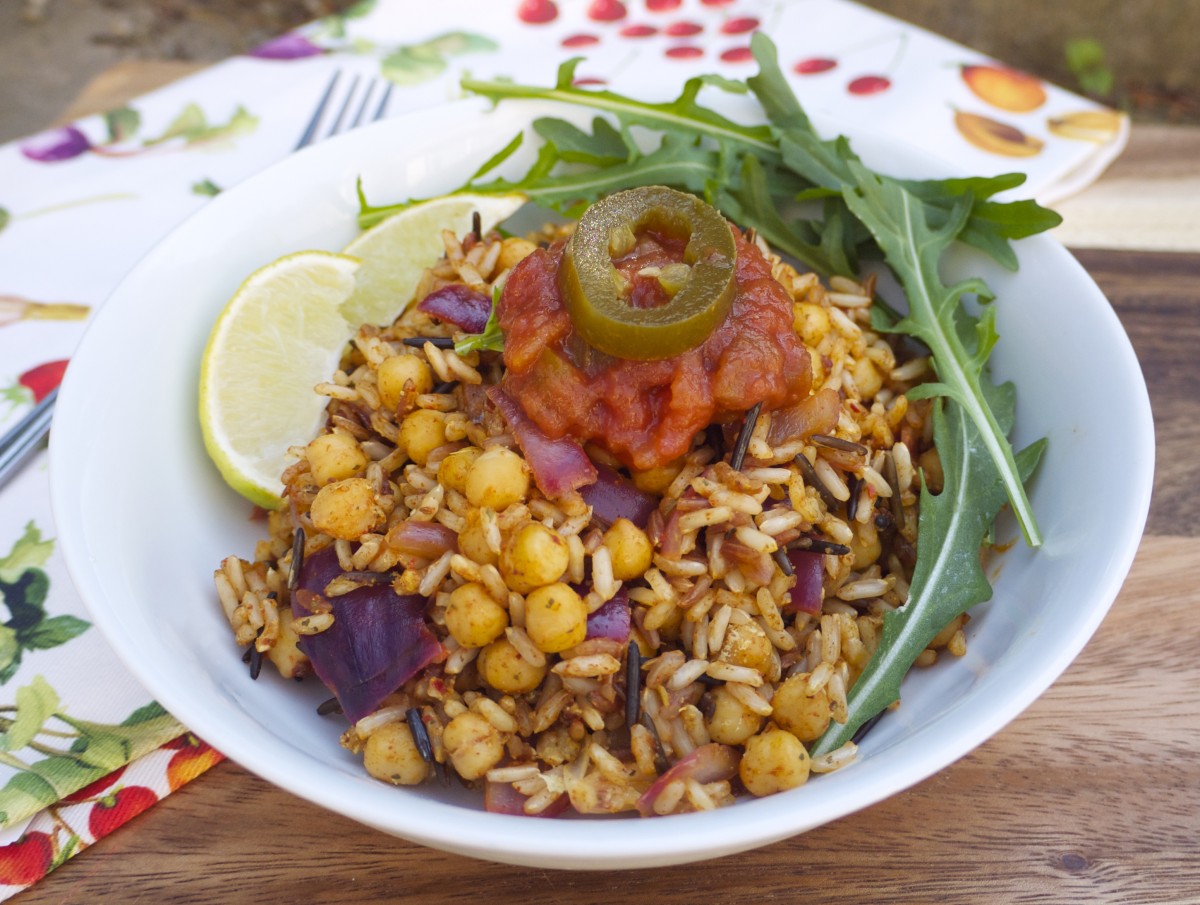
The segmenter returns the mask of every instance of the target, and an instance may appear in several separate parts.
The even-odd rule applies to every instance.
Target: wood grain
[[[21,895],[20,904],[105,900],[115,894],[125,902],[227,903],[348,905],[368,901],[469,902],[486,889],[489,905],[563,901],[574,903],[687,903],[800,902],[846,903],[993,902],[1183,903],[1200,901],[1200,721],[1194,691],[1200,687],[1200,658],[1195,657],[1200,542],[1187,538],[1147,537],[1114,609],[1089,646],[1055,686],[1004,731],[949,769],[888,801],[815,831],[760,850],[698,865],[649,870],[569,873],[495,865],[428,850],[372,831],[294,798],[227,762],[170,797]]]
[[[1195,475],[1200,462],[1200,289],[1200,254],[1176,254],[1122,251],[1078,250],[1076,256],[1107,295],[1132,341],[1148,385],[1155,422],[1157,450],[1154,498],[1147,527],[1148,534],[1200,537],[1200,486]],[[1076,354],[1086,354],[1086,350],[1071,349]],[[1069,337],[1063,339],[1069,349]]]

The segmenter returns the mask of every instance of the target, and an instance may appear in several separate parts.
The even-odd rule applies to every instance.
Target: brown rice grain
[[[657,749],[654,739],[649,730],[641,724],[636,724],[630,728],[630,742],[631,750],[638,773],[644,776],[652,776],[656,775],[655,757]]]
[[[857,747],[854,742],[848,742],[835,750],[813,758],[811,762],[810,768],[813,773],[822,774],[832,772],[852,763],[857,758]]]
[[[704,675],[709,665],[707,661],[702,659],[691,659],[681,666],[671,675],[666,684],[667,688],[672,691],[681,690]]]
[[[732,608],[727,604],[723,604],[711,618],[708,630],[708,647],[710,651],[719,651],[722,646],[732,613]]]
[[[522,764],[502,767],[494,767],[487,772],[486,777],[489,782],[500,783],[514,783],[531,779],[541,779],[540,771],[535,764]]]
[[[946,647],[947,652],[956,657],[961,657],[965,655],[967,649],[965,635],[963,631],[959,628],[952,636]]]
[[[789,509],[767,511],[758,524],[758,530],[767,535],[774,537],[785,531],[797,528],[804,524],[804,519],[801,514]]]
[[[360,739],[365,740],[372,734],[384,725],[405,719],[406,706],[397,705],[382,708],[362,718],[355,723],[353,729],[355,733]]]
[[[593,655],[573,657],[559,661],[552,669],[557,674],[566,676],[594,678],[603,676],[612,675],[620,671],[621,667],[620,661],[608,654],[593,654]]]
[[[714,661],[709,663],[706,672],[711,678],[726,682],[739,682],[757,688],[763,684],[763,676],[758,670],[748,667],[728,663],[721,661]]]
[[[769,554],[778,549],[778,545],[773,537],[769,534],[749,526],[742,526],[735,529],[735,536],[743,545],[756,552]]]
[[[565,536],[568,550],[568,566],[567,573],[572,583],[581,584],[585,577],[585,549],[582,541],[576,532]]]
[[[726,506],[718,506],[683,514],[679,519],[679,530],[685,534],[707,527],[720,524],[729,521],[733,514],[732,510]]]
[[[871,306],[872,300],[868,297],[863,295],[846,292],[827,292],[826,297],[832,305],[836,305],[840,308],[865,308]]]
[[[604,601],[610,600],[616,594],[617,586],[613,576],[611,553],[607,547],[602,545],[596,549],[592,556],[592,576],[593,588]]]
[[[494,728],[503,733],[513,733],[517,731],[517,724],[515,719],[494,701],[485,696],[481,695],[472,702],[470,709],[486,719]]]
[[[757,608],[763,619],[764,625],[777,633],[784,633],[784,622],[778,604],[772,596],[770,590],[766,588],[759,588],[754,598]]]
[[[520,657],[531,665],[537,667],[543,667],[546,662],[546,656],[535,644],[523,628],[515,625],[505,627],[505,636]]]
[[[686,790],[685,780],[675,779],[667,783],[658,795],[653,804],[653,809],[655,813],[661,816],[672,813],[681,802]]]
[[[708,570],[708,565],[705,561],[688,558],[673,560],[657,554],[654,558],[654,564],[663,574],[673,577],[694,577],[707,576]]]
[[[346,401],[356,401],[360,398],[358,390],[350,387],[339,386],[338,384],[329,382],[323,382],[315,385],[313,389],[317,394],[331,398]]]
[[[890,583],[884,579],[868,579],[848,582],[840,587],[835,593],[838,598],[845,601],[860,600],[882,596],[890,588]]]
[[[306,636],[318,634],[330,628],[334,622],[334,617],[332,613],[318,613],[291,620],[290,629],[297,634]]]
[[[664,627],[672,620],[677,608],[672,600],[657,602],[648,610],[644,619],[644,627],[650,631],[656,631]]]
[[[479,648],[465,648],[459,647],[450,653],[447,657],[444,668],[446,673],[450,675],[456,675],[461,673],[469,664],[475,660],[479,652]]]
[[[724,687],[733,697],[747,709],[760,716],[770,716],[773,712],[773,705],[754,688],[749,685],[737,682],[727,682]]]

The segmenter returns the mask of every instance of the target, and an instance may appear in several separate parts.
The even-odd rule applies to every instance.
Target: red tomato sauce
[[[792,301],[784,288],[771,276],[769,261],[736,230],[736,295],[727,318],[700,345],[672,358],[657,360],[619,359],[590,348],[574,331],[559,288],[558,275],[564,241],[534,252],[517,265],[509,276],[498,304],[499,324],[505,336],[505,390],[518,401],[525,413],[551,438],[569,436],[581,442],[595,442],[634,469],[643,470],[664,464],[688,452],[695,434],[711,424],[735,420],[759,401],[769,411],[797,401],[810,393],[811,367],[808,353],[793,329]],[[682,259],[682,244],[641,239],[635,249],[616,263],[627,278],[647,266],[659,267]],[[632,303],[637,307],[653,307],[666,301],[652,276],[633,279]]]

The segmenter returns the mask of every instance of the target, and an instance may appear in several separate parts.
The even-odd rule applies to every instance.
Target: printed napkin
[[[459,76],[503,77],[549,85],[561,60],[583,55],[577,78],[651,101],[673,97],[688,77],[707,71],[742,79],[755,71],[748,40],[756,29],[772,35],[793,87],[806,107],[917,146],[964,172],[991,174],[1019,170],[1029,175],[1020,193],[1049,203],[1081,188],[1121,151],[1129,131],[1125,117],[919,29],[843,0],[456,0],[419,4],[395,0],[363,0],[343,14],[326,18],[123,106],[0,148],[0,431],[6,430],[56,386],[91,316],[128,271],[165,233],[216,194],[290,154],[335,70],[384,77],[394,88],[387,113],[392,116],[445,103],[459,96]],[[0,901],[23,888],[221,759],[220,755],[185,731],[126,671],[89,620],[56,547],[46,456],[41,452],[0,494]]]

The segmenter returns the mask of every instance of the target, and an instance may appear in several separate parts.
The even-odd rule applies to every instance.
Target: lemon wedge
[[[482,230],[486,232],[516,212],[528,199],[522,194],[486,195],[464,193],[444,196],[415,204],[391,216],[360,235],[344,249],[344,253],[361,259],[363,263],[357,274],[355,291],[342,307],[342,314],[352,323],[391,324],[410,303],[422,273],[444,253],[442,230],[450,230],[460,238],[472,229],[473,213],[479,212]]]
[[[320,251],[306,251],[282,257],[250,275],[231,298],[214,326],[202,358],[199,385],[199,415],[205,447],[230,487],[263,508],[278,508],[283,488],[280,476],[287,465],[287,447],[308,442],[319,431],[328,399],[312,391],[315,385],[330,379],[338,366],[342,350],[356,329],[343,316],[339,307],[352,295],[360,261],[350,256]]]
[[[411,302],[422,273],[444,254],[443,228],[461,237],[472,228],[473,215],[478,210],[485,233],[520,208],[527,199],[521,195],[489,196],[460,193],[418,203],[386,219],[354,240],[343,252],[305,251],[280,258],[249,276],[222,311],[204,351],[200,371],[199,414],[205,446],[229,486],[264,509],[280,506],[283,487],[280,476],[288,464],[287,448],[310,441],[320,430],[328,398],[313,391],[316,385],[331,379],[347,343],[363,323],[390,325]]]

